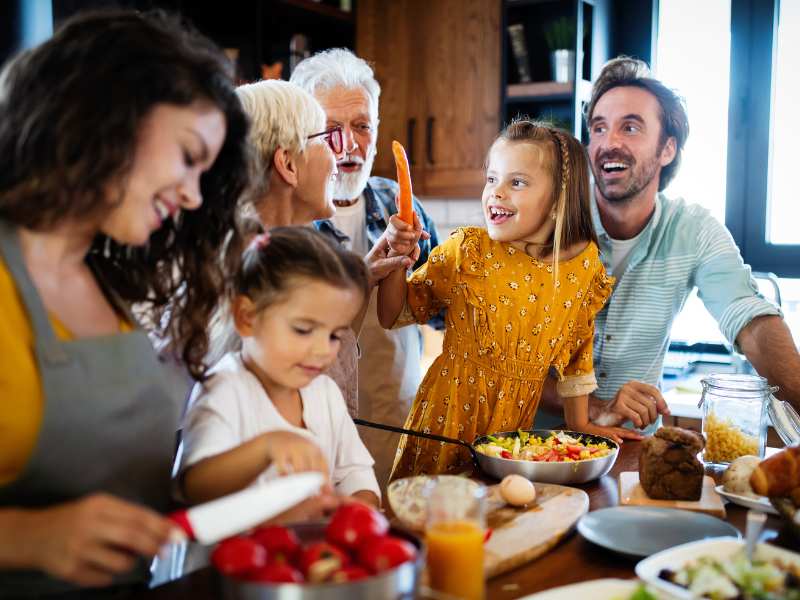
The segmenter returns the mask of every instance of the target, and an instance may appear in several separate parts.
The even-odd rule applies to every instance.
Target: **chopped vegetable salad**
[[[476,445],[474,449],[488,456],[516,460],[526,460],[538,462],[573,462],[607,456],[613,451],[606,442],[597,443],[589,441],[582,436],[573,437],[563,432],[555,432],[544,439],[525,431],[518,431],[517,436],[501,437],[487,436],[489,442]]]

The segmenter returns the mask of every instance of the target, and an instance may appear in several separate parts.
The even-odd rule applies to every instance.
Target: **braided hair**
[[[557,282],[559,254],[561,247],[569,247],[577,243],[591,241],[597,244],[597,237],[591,220],[590,199],[589,168],[585,150],[578,140],[568,133],[545,121],[535,121],[525,118],[516,118],[501,133],[497,138],[516,143],[531,143],[542,149],[546,157],[545,168],[551,173],[553,194],[552,201],[555,223],[554,231],[544,250],[552,250],[553,260],[553,276]]]

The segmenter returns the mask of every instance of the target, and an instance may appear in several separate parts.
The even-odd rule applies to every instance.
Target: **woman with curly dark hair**
[[[147,561],[170,536],[170,523],[158,514],[169,508],[170,471],[183,396],[169,385],[169,377],[137,319],[170,346],[195,378],[204,375],[208,320],[226,293],[224,275],[241,254],[240,235],[234,221],[238,200],[247,185],[246,144],[247,124],[223,55],[211,42],[166,15],[114,11],[82,14],[66,22],[49,41],[12,59],[0,77],[0,433],[0,588],[3,594],[37,596],[94,586],[141,584],[148,576]]]

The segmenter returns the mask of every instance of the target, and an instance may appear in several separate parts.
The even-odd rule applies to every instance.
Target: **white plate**
[[[520,598],[519,600],[575,600],[581,598],[590,598],[594,600],[623,600],[633,593],[641,583],[638,579],[608,579],[600,579],[562,586]]]
[[[744,545],[744,541],[731,537],[721,537],[693,542],[665,550],[641,561],[635,567],[636,574],[651,587],[680,600],[690,600],[694,597],[686,589],[659,578],[659,574],[662,569],[679,570],[688,563],[697,559],[710,556],[722,560],[738,552]],[[762,543],[756,547],[756,557],[762,557],[767,560],[777,559],[786,564],[792,564],[800,568],[800,555],[778,547]]]
[[[771,514],[778,515],[777,511],[765,496],[760,496],[750,497],[729,492],[724,490],[723,485],[718,485],[715,489],[721,496],[734,503],[744,507]]]

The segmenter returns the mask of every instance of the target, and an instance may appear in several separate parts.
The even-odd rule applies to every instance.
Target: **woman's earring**
[[[554,210],[552,210],[550,215],[551,219],[552,220],[556,220],[556,211]]]

